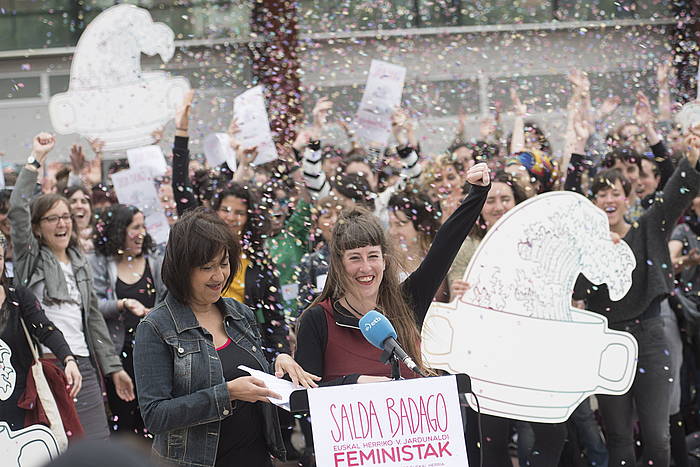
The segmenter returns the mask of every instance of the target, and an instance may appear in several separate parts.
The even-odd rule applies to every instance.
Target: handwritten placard
[[[145,171],[134,169],[127,169],[111,175],[117,197],[120,203],[136,206],[144,213],[146,229],[157,244],[167,242],[169,231],[169,226],[165,215],[150,171]]]
[[[431,465],[468,467],[462,422],[459,407],[456,378],[452,376],[440,377],[369,384],[348,385],[313,389],[308,392],[317,465],[341,467],[364,465],[399,466],[426,466]]]
[[[257,147],[258,155],[252,165],[258,165],[278,159],[277,151],[273,140],[263,95],[263,86],[256,86],[237,96],[234,100],[234,117],[237,121],[240,131],[235,136],[243,148]]]
[[[391,134],[391,117],[396,108],[400,105],[406,72],[405,67],[377,60],[372,60],[369,73],[362,99],[358,109],[355,122],[357,135],[366,143],[374,147],[382,148],[386,145]]]

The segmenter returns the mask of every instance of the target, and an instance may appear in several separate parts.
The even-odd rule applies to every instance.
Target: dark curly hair
[[[214,195],[212,199],[212,210],[218,211],[223,201],[228,197],[232,197],[241,199],[246,203],[247,209],[247,220],[244,226],[241,241],[242,250],[249,256],[256,258],[261,258],[265,256],[264,243],[268,236],[270,231],[270,224],[266,210],[262,204],[258,192],[251,186],[235,182],[231,182],[223,189]]]
[[[111,206],[100,213],[96,223],[95,246],[96,252],[107,257],[117,256],[124,250],[126,242],[127,228],[133,221],[134,216],[141,211],[137,207],[121,204]],[[151,236],[146,232],[143,243],[141,255],[147,254],[152,251],[154,244]]]
[[[422,249],[426,254],[441,224],[441,211],[438,205],[432,202],[429,196],[416,188],[407,187],[404,190],[394,193],[389,200],[388,208],[392,211],[401,211],[412,223],[414,228],[419,234],[419,242]]]

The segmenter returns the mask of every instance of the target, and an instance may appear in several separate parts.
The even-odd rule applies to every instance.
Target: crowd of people
[[[38,341],[45,368],[66,391],[58,408],[68,441],[132,435],[151,447],[160,460],[180,465],[272,465],[272,457],[298,459],[300,465],[314,465],[310,418],[293,416],[267,402],[276,395],[260,380],[239,369],[241,365],[287,377],[304,388],[388,381],[392,372],[358,330],[358,320],[371,309],[389,317],[403,346],[425,375],[438,375],[420,357],[420,330],[431,302],[457,300],[470,286],[464,280],[466,267],[490,228],[519,203],[552,190],[571,190],[586,196],[607,215],[612,239],[628,243],[636,258],[631,289],[621,301],[610,301],[606,285],[594,285],[581,275],[572,294],[573,305],[605,315],[611,328],[632,333],[639,344],[638,370],[631,390],[623,396],[597,396],[583,402],[565,424],[528,423],[475,413],[465,402],[462,407],[470,465],[505,467],[517,456],[521,466],[565,466],[690,465],[688,435],[699,430],[697,357],[700,353],[700,122],[683,132],[674,122],[667,64],[659,65],[657,106],[639,92],[631,118],[622,122],[606,121],[621,102],[614,96],[593,107],[588,77],[582,71],[571,72],[564,152],[555,154],[544,130],[527,118],[527,107],[512,90],[514,124],[508,129],[493,115],[482,120],[478,136],[466,134],[463,115],[454,141],[443,154],[423,153],[409,110],[398,108],[391,117],[392,139],[380,148],[358,141],[348,128],[349,152],[321,141],[334,105],[327,97],[316,102],[308,125],[300,128],[291,147],[279,146],[280,159],[256,166],[257,148],[242,146],[237,138],[240,122],[233,121],[227,131],[238,162],[233,172],[228,166],[210,167],[189,153],[191,92],[177,112],[168,172],[154,180],[171,229],[167,243],[157,244],[149,234],[145,214],[137,207],[118,203],[109,176],[129,166],[123,161],[112,162],[103,178],[100,141],[90,142],[96,158],[88,162],[81,146],[72,147],[69,165],[51,175],[44,172],[56,139],[47,132],[33,138],[31,155],[0,196],[0,342],[11,349],[10,369],[17,373],[13,391],[0,397],[0,416],[14,431],[33,423],[51,424],[52,416],[38,404],[32,373],[34,340]],[[295,427],[304,435],[305,447],[297,450],[290,440]],[[418,376],[402,365],[403,378]]]

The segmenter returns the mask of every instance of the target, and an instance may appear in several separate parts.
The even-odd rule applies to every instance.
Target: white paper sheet
[[[361,102],[357,112],[355,122],[357,135],[367,144],[380,149],[385,147],[391,134],[391,118],[394,111],[401,103],[401,99],[407,68],[378,60],[372,60],[367,81]]]
[[[224,163],[226,163],[231,171],[236,171],[236,155],[230,144],[230,138],[228,134],[224,133],[214,133],[205,137],[203,141],[203,146],[204,152],[207,162],[210,167],[216,167]]]
[[[155,178],[165,175],[167,171],[167,164],[162,149],[156,145],[149,145],[141,147],[129,149],[126,151],[130,168],[135,169],[147,168]]]
[[[238,96],[234,100],[234,116],[241,131],[235,135],[243,148],[257,147],[258,155],[252,165],[258,165],[278,159],[277,151],[273,140],[264,99],[263,94],[263,86],[259,85],[246,91]]]
[[[289,399],[292,392],[303,388],[288,381],[258,370],[252,369],[241,364],[238,368],[249,373],[253,376],[263,381],[268,388],[282,397],[281,399],[268,398],[270,402],[288,411],[290,410]]]

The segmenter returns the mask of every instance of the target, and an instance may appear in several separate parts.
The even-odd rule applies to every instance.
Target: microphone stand
[[[390,352],[385,349],[381,355],[380,360],[385,364],[391,364],[392,373],[391,378],[393,380],[399,380],[403,379],[400,374],[400,364],[399,359],[395,356],[394,352]]]

